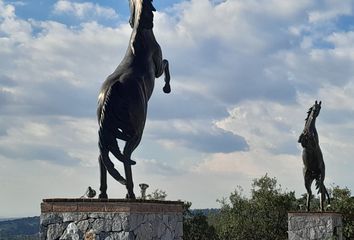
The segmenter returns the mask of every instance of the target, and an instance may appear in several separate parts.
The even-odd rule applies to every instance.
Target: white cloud
[[[0,1],[0,18],[7,18],[14,17],[15,15],[15,7],[13,5],[7,4],[6,4],[2,1]]]
[[[17,161],[14,159],[8,159],[0,156],[1,167],[0,168],[0,175],[1,187],[4,194],[2,196],[2,203],[8,207],[2,207],[0,217],[12,216],[14,217],[37,216],[40,214],[40,204],[42,199],[57,196],[71,198],[78,198],[82,196],[89,185],[97,189],[96,184],[99,177],[94,168],[89,168],[81,166],[60,166],[46,162],[40,161]],[[117,193],[123,195],[125,189],[112,187]],[[16,209],[8,206],[17,206]],[[25,197],[26,201],[22,201]]]
[[[254,150],[252,149],[248,152],[236,152],[228,154],[217,154],[210,156],[197,165],[192,170],[192,172],[197,175],[205,173],[214,174],[222,178],[221,176],[234,176],[235,180],[237,176],[248,181],[248,185],[242,185],[248,190],[251,180],[263,176],[266,172],[271,176],[276,176],[281,184],[286,187],[299,193],[304,191],[302,183],[303,182],[302,175],[302,160],[300,156],[285,154],[272,154],[266,151],[260,149]],[[238,184],[236,181],[233,186],[235,188]]]
[[[114,9],[100,6],[101,5],[90,3],[92,2],[87,2],[79,3],[66,0],[58,0],[54,6],[54,13],[59,14],[66,14],[73,15],[81,19],[96,17],[110,19],[114,19],[118,17],[118,15]]]
[[[255,162],[254,156],[252,156],[247,152],[234,152],[236,153],[224,154],[220,153],[218,154],[214,154],[206,159],[202,162],[194,167],[192,170],[194,172],[214,172],[222,174],[229,173],[236,174],[240,174],[252,177],[254,178],[264,174],[264,169]],[[264,161],[264,158],[261,160]]]
[[[96,162],[98,150],[96,148],[97,143],[96,136],[96,122],[92,119],[87,119],[83,118],[79,119],[71,118],[32,117],[26,116],[26,122],[21,121],[19,118],[9,117],[5,118],[2,123],[10,119],[11,123],[6,127],[6,131],[0,139],[1,151],[0,155],[7,157],[16,159],[20,161],[37,160],[52,162],[58,165],[77,165],[80,163],[85,166],[93,166]],[[55,156],[56,153],[61,156]],[[52,150],[54,153],[50,154]]]
[[[269,152],[270,151],[279,152],[284,151],[289,152],[292,154],[296,153],[296,145],[293,148],[286,149],[284,145],[288,142],[293,142],[296,144],[297,139],[296,133],[298,129],[294,128],[304,117],[299,108],[296,109],[294,105],[284,105],[267,101],[252,101],[241,103],[230,111],[230,116],[227,118],[216,123],[218,126],[226,130],[231,131],[245,137],[246,140],[250,147],[250,150],[260,151],[260,150]]]
[[[248,149],[248,145],[242,137],[229,131],[225,131],[214,124],[204,120],[204,121],[195,119],[193,120],[181,120],[171,119],[168,122],[155,120],[156,121],[149,122],[150,126],[147,132],[150,138],[155,139],[167,147],[176,146],[187,148],[205,153],[216,153],[221,152],[225,153]]]
[[[354,75],[353,78],[351,82],[350,82],[346,85],[342,87],[336,86],[331,85],[325,86],[319,90],[319,98],[326,99],[326,105],[328,108],[337,110],[341,111],[354,112],[354,104],[353,106],[354,97],[353,99],[354,93]]]
[[[335,48],[331,51],[328,53],[332,54],[335,58],[342,59],[347,61],[352,62],[354,61],[354,43],[353,45],[354,39],[354,32],[352,31],[351,31],[343,33],[343,32],[334,33],[329,36],[328,36],[327,40],[335,46]]]
[[[323,2],[323,9],[319,10],[314,10],[309,12],[309,22],[312,23],[316,23],[325,21],[329,21],[338,17],[342,15],[348,15],[352,14],[353,1],[349,0],[338,1],[334,0],[326,0],[324,1]]]
[[[10,47],[8,46],[10,45],[6,46],[8,44],[18,44],[22,41],[28,38],[31,33],[32,30],[30,25],[27,21],[21,20],[16,18],[15,13],[15,7],[11,5],[7,4],[4,4],[1,0],[0,3],[0,36],[4,34],[5,37],[0,38],[0,43],[5,45],[4,48],[5,47]]]

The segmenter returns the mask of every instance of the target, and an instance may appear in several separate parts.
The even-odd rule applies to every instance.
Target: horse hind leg
[[[114,132],[114,139],[111,140],[108,149],[109,147],[109,151],[120,161],[124,163],[126,162],[131,165],[135,165],[136,163],[135,161],[128,159],[121,153],[118,143],[116,139],[119,139],[127,142],[130,139],[128,135],[124,134],[121,130],[117,129]]]
[[[310,210],[310,205],[312,194],[312,192],[310,188],[308,191],[307,189],[307,199],[306,204],[308,213]]]
[[[123,185],[127,185],[127,183],[126,179],[122,177],[118,171],[117,171],[112,162],[109,158],[108,151],[107,153],[101,154],[99,158],[100,168],[100,183],[101,181],[100,192],[101,192],[99,196],[100,199],[106,199],[108,198],[107,191],[107,170],[111,176],[117,181]],[[123,166],[128,165],[130,166],[130,163],[125,162]]]
[[[134,187],[132,175],[131,164],[128,164],[128,162],[125,162],[124,165],[125,173],[127,182],[126,187],[128,192],[126,198],[131,199],[135,199],[135,195],[133,189]],[[126,142],[123,153],[126,158],[132,161],[130,158],[131,158],[132,153],[136,148],[139,144],[141,140],[142,134],[138,134],[130,139],[130,140]]]
[[[124,185],[126,185],[126,181],[115,168],[113,163],[112,162],[109,158],[108,151],[104,151],[106,152],[101,153],[100,157],[100,161],[103,162],[104,166],[108,172],[115,180]]]
[[[116,129],[114,133],[116,138],[119,139],[124,140],[122,141],[127,141],[129,140],[129,136],[126,134],[124,134],[122,130],[118,129]]]
[[[325,194],[323,189],[319,190],[321,191],[320,198],[320,206],[322,213],[324,210],[324,206],[325,198]]]
[[[322,182],[318,184],[320,184],[320,190],[319,188],[320,196],[320,203],[321,211],[322,211],[326,210],[324,208],[324,204],[327,198],[328,204],[330,204],[330,198],[327,190],[323,182]]]
[[[325,193],[327,197],[328,205],[330,205],[330,197],[328,192],[325,186],[323,184],[324,187]]]
[[[107,170],[103,162],[101,155],[99,157],[100,176],[100,190],[99,199],[106,199],[108,198],[107,191]]]
[[[136,162],[130,159],[125,157],[121,152],[120,150],[117,142],[116,142],[112,144],[111,144],[109,148],[109,151],[120,161],[124,163],[126,163],[130,165],[135,165],[136,163]]]
[[[119,150],[116,140],[112,134],[106,129],[100,129],[99,132],[99,145],[100,155],[99,160],[101,164],[103,163],[104,166],[111,176],[117,181],[124,185],[126,184],[126,181],[119,173],[115,168],[114,165],[109,157],[109,152],[112,147],[115,143],[117,146],[118,152]],[[103,182],[104,180],[104,174],[103,176]],[[101,172],[103,172],[102,169]]]
[[[322,171],[318,176],[316,179],[316,187],[318,190],[318,194],[320,194],[320,207],[321,211],[324,211],[324,204],[326,200],[326,196],[327,198],[329,203],[329,195],[326,188],[324,184],[324,171]]]
[[[308,213],[310,210],[310,204],[312,196],[311,186],[313,181],[313,179],[307,178],[305,176],[305,187],[307,191],[307,200],[306,204]]]

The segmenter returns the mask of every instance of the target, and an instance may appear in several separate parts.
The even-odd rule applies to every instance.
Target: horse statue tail
[[[98,133],[99,137],[98,141],[99,153],[100,153],[99,158],[101,185],[100,189],[102,194],[98,198],[107,198],[106,191],[107,187],[106,172],[108,171],[111,176],[117,181],[126,186],[126,181],[115,168],[114,165],[109,156],[109,151],[120,161],[124,162],[124,158],[120,151],[117,143],[116,138],[124,138],[122,133],[116,128],[112,124],[112,120],[111,111],[109,111],[110,103],[111,99],[110,98],[112,88],[106,86],[101,89],[98,101],[97,115],[98,119],[99,127]]]
[[[318,180],[316,178],[316,184],[315,182],[316,188],[319,191],[316,193],[321,194],[322,197],[323,195],[323,199],[320,201],[324,202],[326,199],[327,197],[328,203],[329,205],[330,203],[330,197],[328,192],[323,182],[324,181]]]

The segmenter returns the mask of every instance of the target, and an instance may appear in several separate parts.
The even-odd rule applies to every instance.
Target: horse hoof
[[[126,195],[126,199],[136,199],[135,194],[133,193],[129,193],[131,194],[127,193]]]
[[[171,92],[171,90],[170,85],[166,84],[163,88],[164,93],[166,93],[167,94]]]
[[[98,198],[101,199],[108,199],[108,197],[107,193],[102,193],[100,194],[99,194]]]

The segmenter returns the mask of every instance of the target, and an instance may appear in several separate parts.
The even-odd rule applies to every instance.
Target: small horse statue
[[[155,80],[165,72],[165,85],[162,90],[166,93],[170,93],[171,89],[169,84],[170,80],[169,65],[167,60],[163,59],[161,49],[155,38],[153,31],[153,12],[156,11],[152,4],[152,0],[129,0],[131,16],[129,22],[133,30],[131,36],[128,48],[122,61],[113,73],[107,77],[102,86],[99,95],[97,112],[99,127],[99,142],[100,190],[99,199],[108,199],[107,190],[107,171],[117,181],[126,186],[128,192],[126,198],[131,199],[135,199],[135,195],[133,189],[133,181],[131,167],[136,162],[130,159],[132,154],[137,147],[141,140],[146,120],[148,103],[153,91]],[[117,171],[109,157],[109,152],[120,161],[124,163],[125,178]],[[123,152],[120,151],[117,141],[117,138],[125,142]]]
[[[319,140],[317,131],[315,125],[316,119],[320,113],[321,105],[321,100],[319,103],[315,100],[315,104],[311,107],[307,113],[308,115],[305,121],[305,127],[298,140],[301,144],[303,148],[302,157],[304,165],[303,170],[305,185],[307,192],[307,211],[310,211],[310,203],[312,194],[311,187],[313,181],[316,180],[316,188],[320,194],[320,203],[321,211],[324,211],[324,204],[327,195],[328,203],[330,203],[329,195],[326,188],[324,184],[325,174],[325,165],[323,160],[323,156],[319,144]]]

